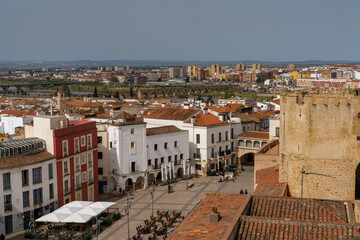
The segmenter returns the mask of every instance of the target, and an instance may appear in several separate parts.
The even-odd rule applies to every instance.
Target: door
[[[5,234],[7,235],[12,233],[13,232],[13,228],[12,215],[8,216],[5,216]]]

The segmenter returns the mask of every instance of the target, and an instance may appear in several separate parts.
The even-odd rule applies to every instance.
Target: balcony
[[[67,195],[71,194],[71,189],[65,189],[64,192],[64,196],[68,196]]]
[[[70,175],[70,173],[67,169],[65,172],[64,170],[64,177]]]
[[[7,211],[12,211],[12,204],[10,203],[6,204],[4,206],[5,213]]]
[[[88,185],[90,185],[94,184],[94,180],[93,179],[89,179],[88,181]]]
[[[81,170],[80,166],[76,166],[76,167],[75,171],[78,172]]]
[[[82,185],[80,184],[76,184],[75,188],[76,186],[76,191],[77,191],[82,189]]]
[[[200,159],[201,158],[201,154],[199,153],[194,153],[194,158],[196,158]]]

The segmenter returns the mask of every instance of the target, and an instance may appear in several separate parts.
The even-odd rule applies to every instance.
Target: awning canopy
[[[38,222],[42,222],[63,223],[86,223],[96,216],[100,214],[107,209],[117,203],[114,202],[100,202],[78,201],[73,201],[50,213],[39,218],[34,221]]]

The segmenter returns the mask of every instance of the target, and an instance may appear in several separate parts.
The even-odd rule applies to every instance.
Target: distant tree
[[[162,80],[163,79],[159,78],[158,77],[157,82],[161,82]]]
[[[209,95],[207,101],[209,103],[213,103],[213,101],[211,95]]]
[[[114,97],[118,99],[120,96],[119,97],[119,92],[117,91],[116,90],[115,95]]]
[[[96,98],[98,97],[97,88],[97,87],[94,88],[93,97]]]
[[[69,86],[65,84],[63,85],[62,86],[61,91],[63,91],[65,95],[65,97],[70,97],[71,95],[71,91],[69,87],[67,87]]]
[[[185,80],[185,82],[188,82],[186,83],[190,82],[190,79],[188,75]]]
[[[134,96],[133,88],[134,87],[130,86],[130,97]]]

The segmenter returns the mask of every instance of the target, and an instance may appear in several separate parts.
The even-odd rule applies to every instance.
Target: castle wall
[[[328,175],[324,176],[311,174],[304,174],[303,197],[344,200],[354,200],[355,194],[355,174],[356,168],[359,163],[357,138],[358,134],[358,124],[359,98],[355,93],[334,91],[323,91],[317,92],[313,91],[303,97],[301,93],[286,93],[281,96],[280,131],[280,174],[279,178],[280,182],[287,182],[292,196],[297,197],[301,197],[301,172],[303,168],[307,172]]]

